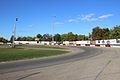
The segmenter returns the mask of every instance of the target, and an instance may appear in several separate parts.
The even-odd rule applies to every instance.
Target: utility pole
[[[13,35],[12,44],[13,49],[15,46],[15,42],[16,30],[16,24],[18,20],[18,18],[16,18],[13,29],[13,33],[12,37]]]
[[[53,26],[52,24],[53,31],[52,40],[53,45],[54,43],[54,32],[55,24],[56,16],[53,16]]]

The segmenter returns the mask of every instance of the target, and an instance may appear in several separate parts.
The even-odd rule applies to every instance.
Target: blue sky
[[[54,18],[55,23],[54,34],[59,33],[61,34],[71,32],[78,34],[83,34],[87,35],[91,32],[94,27],[98,26],[111,28],[116,25],[120,25],[120,0],[0,0],[0,36],[2,36],[8,39],[11,37],[14,23],[15,23],[15,18],[18,17],[19,19],[16,26],[16,36],[37,36],[35,35],[39,33],[41,34],[50,33],[48,34],[53,34],[52,28],[53,22],[53,16],[56,16],[55,20]]]

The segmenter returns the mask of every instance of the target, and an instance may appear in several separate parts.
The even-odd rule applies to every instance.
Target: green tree
[[[110,38],[116,39],[120,38],[120,25],[115,26],[112,30],[111,28],[110,34]]]
[[[78,35],[77,40],[81,41],[82,40],[88,40],[89,37],[84,35]]]
[[[74,40],[77,41],[78,39],[78,35],[76,33],[74,36]]]
[[[22,37],[18,37],[17,40],[18,41],[22,41]]]
[[[37,39],[38,37],[41,42],[42,39],[42,35],[41,34],[37,34]]]
[[[48,34],[44,34],[42,37],[42,41],[52,41],[52,35]]]
[[[2,37],[0,37],[0,42],[7,43],[8,41],[8,40]]]
[[[80,40],[78,41],[84,40],[84,35],[78,35],[77,39]]]
[[[13,43],[13,37],[14,39],[15,40],[17,39],[15,38],[14,38],[13,34],[10,39],[10,42]]]
[[[23,41],[27,41],[27,39],[25,36],[23,37],[22,38]]]
[[[67,35],[67,40],[70,41],[74,41],[75,39],[75,35],[71,32],[70,31]]]
[[[59,34],[55,34],[54,39],[55,41],[60,42],[61,40],[61,35]]]
[[[109,28],[103,28],[102,31],[102,39],[109,39],[110,37],[110,32]]]
[[[103,30],[98,26],[92,29],[92,39],[95,40],[101,40],[103,37]]]
[[[28,36],[27,38],[26,36],[26,41],[33,41],[34,39],[32,37]]]
[[[33,41],[35,39],[33,37],[27,36],[28,37],[25,36],[23,37],[19,37],[18,36],[17,41]]]
[[[62,42],[63,41],[67,41],[67,34],[62,34],[61,37]]]

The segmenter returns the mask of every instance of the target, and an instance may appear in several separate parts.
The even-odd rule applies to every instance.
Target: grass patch
[[[64,48],[52,46],[48,46],[40,45],[17,45],[16,48],[44,48],[57,49],[64,49]]]
[[[0,48],[0,62],[6,61],[17,60],[26,59],[35,58],[49,56],[58,55],[63,54],[69,52],[67,51],[53,50],[42,50],[36,49],[38,50],[34,49],[29,49],[15,48]]]

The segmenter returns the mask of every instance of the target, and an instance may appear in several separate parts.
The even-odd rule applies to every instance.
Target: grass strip
[[[65,49],[63,48],[54,46],[50,46],[38,45],[17,45],[16,48],[45,48],[58,49]]]
[[[50,56],[63,54],[69,52],[67,51],[53,50],[42,50],[36,49],[38,50],[34,49],[29,49],[15,48],[0,48],[0,62],[7,61],[15,60],[28,59],[41,57]]]

